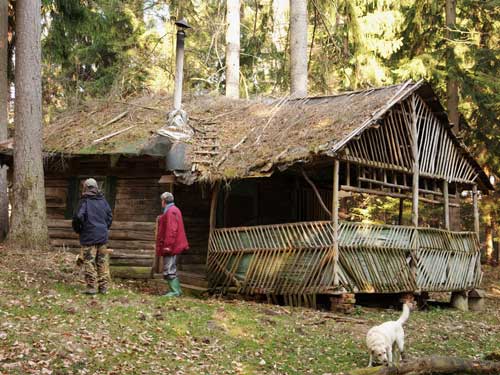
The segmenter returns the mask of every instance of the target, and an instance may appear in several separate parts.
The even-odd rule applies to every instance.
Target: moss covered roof
[[[213,180],[268,175],[274,168],[284,168],[298,162],[305,162],[323,156],[332,156],[350,140],[371,125],[395,104],[417,90],[431,97],[435,112],[447,119],[429,84],[407,82],[403,84],[326,96],[298,99],[284,98],[276,99],[234,100],[219,96],[188,96],[183,98],[183,108],[189,115],[189,125],[194,129],[194,135],[186,148],[186,164],[199,180]],[[133,97],[126,100],[96,100],[85,103],[61,114],[44,127],[45,150],[50,153],[77,155],[106,154],[138,155],[142,154],[165,156],[170,141],[155,132],[166,124],[168,111],[172,108],[172,96],[164,93],[157,93]],[[101,141],[96,141],[114,133],[118,134]]]

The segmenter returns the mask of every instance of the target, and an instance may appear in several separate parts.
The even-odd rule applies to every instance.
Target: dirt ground
[[[332,374],[367,365],[367,358],[364,340],[368,328],[387,320],[397,319],[401,312],[390,309],[357,307],[351,315],[335,314],[331,312],[211,298],[203,299],[186,297],[169,301],[157,294],[163,290],[149,284],[130,282],[115,282],[111,294],[89,298],[80,293],[83,287],[78,281],[80,275],[74,265],[74,256],[59,252],[21,251],[0,247],[0,374],[150,374],[157,373],[180,374]],[[433,354],[481,359],[500,347],[500,268],[484,267],[483,286],[487,293],[486,310],[481,312],[462,312],[440,305],[430,306],[426,311],[413,311],[405,328],[409,359]]]

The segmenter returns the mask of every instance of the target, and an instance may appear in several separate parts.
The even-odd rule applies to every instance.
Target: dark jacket
[[[90,191],[84,194],[80,200],[78,207],[73,217],[72,225],[75,232],[80,235],[80,244],[86,246],[104,244],[108,242],[108,230],[112,223],[112,212],[110,207],[101,192]]]

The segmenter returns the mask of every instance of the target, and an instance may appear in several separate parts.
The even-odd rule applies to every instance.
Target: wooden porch
[[[208,273],[211,286],[223,289],[234,287],[238,293],[249,294],[293,295],[302,296],[321,294],[333,294],[341,292],[360,293],[393,293],[423,291],[443,291],[468,290],[478,286],[481,280],[480,260],[480,249],[476,234],[472,232],[455,232],[438,229],[342,222],[339,226],[338,251],[335,242],[334,224],[330,221],[316,221],[274,225],[214,229],[210,238],[208,258]]]

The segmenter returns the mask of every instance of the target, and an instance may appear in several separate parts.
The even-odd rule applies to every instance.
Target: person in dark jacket
[[[93,295],[99,293],[106,294],[110,280],[109,263],[109,253],[106,246],[108,239],[108,231],[112,223],[112,212],[108,203],[101,192],[99,191],[97,181],[92,178],[88,178],[83,185],[83,193],[73,218],[72,225],[75,232],[79,234],[85,279],[87,287],[84,293]],[[96,283],[98,287],[96,290]]]
[[[164,295],[167,297],[176,297],[182,295],[182,292],[179,280],[177,276],[176,263],[178,255],[189,248],[185,232],[182,214],[180,210],[174,205],[174,197],[170,192],[166,192],[161,195],[163,214],[158,219],[158,225],[156,243],[156,255],[163,256],[164,262],[164,267],[163,274],[164,278],[169,284],[170,291]]]

